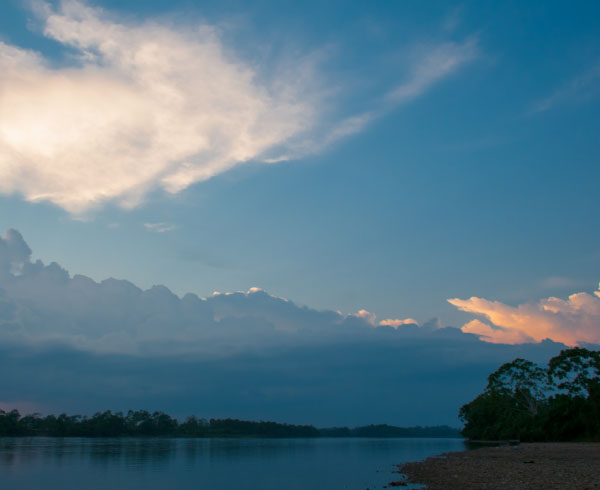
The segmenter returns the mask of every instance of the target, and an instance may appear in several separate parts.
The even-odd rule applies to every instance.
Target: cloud
[[[453,42],[448,42],[435,46],[415,51],[414,55],[417,59],[406,81],[395,88],[388,95],[388,99],[396,103],[405,102],[421,95],[434,84],[457,70],[466,63],[476,58],[480,54],[476,37],[471,37],[461,43]]]
[[[585,281],[583,281],[567,277],[559,276],[551,276],[543,279],[540,283],[541,287],[545,289],[559,289],[579,287],[583,285]]]
[[[177,228],[175,225],[163,222],[158,222],[156,223],[144,223],[144,228],[150,232],[163,233],[171,231]]]
[[[79,0],[61,0],[56,7],[39,1],[33,3],[35,13],[41,21],[44,35],[59,44],[69,56],[69,64],[58,64],[31,50],[0,42],[0,193],[19,193],[30,201],[50,201],[76,216],[112,200],[125,207],[138,206],[149,192],[160,188],[172,194],[249,161],[280,162],[317,152],[339,140],[363,130],[372,121],[400,103],[416,97],[476,56],[477,44],[473,38],[462,43],[446,42],[419,50],[407,68],[410,77],[387,96],[382,108],[336,118],[331,88],[316,68],[318,55],[294,56],[293,61],[279,68],[246,62],[224,43],[218,28],[206,24],[193,27],[152,20],[140,22],[117,20],[106,10],[91,7]]]
[[[9,229],[2,238],[0,236],[0,274],[11,273],[17,275],[21,273],[25,263],[30,261],[32,251],[26,243],[20,233],[13,229]]]
[[[38,10],[44,24],[44,35],[74,51],[72,66],[53,66],[38,53],[0,42],[0,190],[4,192],[18,191],[31,201],[48,200],[73,213],[78,213],[107,200],[115,199],[125,206],[135,206],[148,191],[159,185],[169,192],[177,192],[195,182],[205,180],[238,164],[259,158],[265,152],[308,129],[316,115],[315,102],[307,80],[300,76],[303,60],[297,59],[297,72],[275,75],[269,80],[254,67],[237,58],[224,45],[216,28],[204,24],[194,29],[170,26],[156,22],[130,23],[114,21],[108,13],[75,0],[63,0],[55,11],[48,5]],[[307,84],[299,87],[297,78]]]
[[[414,319],[410,318],[404,319],[386,319],[379,322],[379,326],[389,326],[396,329],[404,325],[419,325],[418,321]]]
[[[211,357],[284,346],[334,342],[341,338],[356,338],[372,335],[369,318],[328,311],[318,311],[269,294],[256,286],[247,291],[216,293],[206,299],[190,293],[180,298],[164,286],[157,285],[145,291],[126,280],[106,279],[98,283],[83,275],[72,275],[58,264],[31,260],[31,251],[17,230],[9,230],[0,242],[0,341],[39,345],[58,343],[92,352],[149,355],[185,353]],[[153,227],[154,231],[162,230],[161,225]]]
[[[181,417],[194,413],[202,417],[228,417],[312,424],[323,426],[387,423],[399,425],[435,425],[445,423],[458,426],[457,413],[460,406],[481,392],[485,385],[487,375],[504,362],[521,356],[541,363],[559,351],[560,345],[548,343],[529,345],[526,349],[480,342],[458,332],[464,339],[448,336],[430,340],[407,339],[402,343],[356,341],[322,345],[304,345],[254,354],[241,353],[222,358],[205,358],[185,356],[138,356],[84,352],[57,345],[38,347],[0,343],[0,370],[11,375],[0,378],[0,390],[10,406],[47,413],[93,413],[102,409],[123,410],[140,407],[152,411],[160,409]]]
[[[353,315],[353,316],[365,322],[365,323],[374,327],[391,327],[397,329],[401,326],[407,325],[411,325],[418,326],[419,322],[411,318],[401,319],[385,319],[377,322],[376,318],[376,314],[370,312],[364,309],[362,309]]]
[[[373,325],[375,325],[376,317],[376,315],[364,309],[360,309],[355,315],[358,319],[359,318],[363,320],[367,323]]]
[[[596,291],[592,294],[583,292],[570,295],[567,300],[554,297],[543,299],[536,303],[521,304],[516,307],[509,306],[499,302],[476,297],[472,297],[466,300],[455,298],[447,301],[461,310],[486,318],[489,324],[476,319],[462,326],[462,332],[478,335],[480,339],[488,342],[512,344],[527,342],[539,342],[547,338],[571,346],[579,345],[583,343],[600,344],[600,291]]]
[[[331,124],[331,126],[320,132],[319,137],[305,138],[295,145],[289,145],[292,151],[288,154],[270,160],[274,162],[291,159],[309,153],[318,152],[342,139],[353,135],[362,131],[372,123],[400,105],[408,102],[421,96],[435,85],[458,70],[464,65],[476,59],[480,53],[477,37],[473,36],[462,42],[455,42],[451,41],[428,45],[409,50],[411,59],[406,68],[407,75],[404,82],[396,86],[385,94],[382,99],[374,102],[374,108],[342,119]]]
[[[443,21],[443,29],[448,32],[451,32],[455,30],[459,27],[463,20],[464,12],[464,5],[458,5],[450,10]]]
[[[272,295],[255,286],[244,292],[219,293],[205,299],[189,293],[180,298],[163,285],[143,290],[126,280],[106,279],[99,283],[83,275],[72,275],[55,262],[48,265],[31,259],[31,251],[17,230],[9,230],[0,241],[0,311],[0,372],[12,374],[0,377],[0,392],[5,405],[50,412],[90,413],[107,408],[119,410],[141,407],[151,410],[164,410],[182,416],[194,413],[206,417],[241,417],[323,425],[393,423],[400,425],[449,423],[457,426],[457,409],[483,389],[488,374],[503,363],[522,356],[540,363],[565,346],[551,342],[513,346],[492,344],[454,328],[442,328],[436,319],[419,327],[407,324],[414,321],[388,319],[377,323],[376,316],[364,309],[355,315],[316,310]],[[10,266],[20,264],[18,273]]]
[[[465,333],[471,333],[477,335],[481,340],[493,343],[508,344],[530,343],[535,341],[534,339],[520,330],[516,329],[509,329],[495,326],[493,327],[476,319],[475,319],[462,326],[461,330]]]
[[[598,88],[600,79],[600,62],[596,62],[593,66],[558,89],[554,93],[539,101],[531,109],[530,113],[535,113],[544,112],[563,104],[582,102],[597,97],[600,93]]]

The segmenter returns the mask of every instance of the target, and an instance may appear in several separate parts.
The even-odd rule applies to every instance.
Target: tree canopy
[[[495,440],[518,439],[525,441],[537,441],[600,440],[600,352],[578,347],[564,350],[550,360],[547,366],[543,367],[524,359],[517,359],[503,365],[488,377],[488,383],[483,393],[460,408],[459,416],[465,424],[462,434],[471,439]]]

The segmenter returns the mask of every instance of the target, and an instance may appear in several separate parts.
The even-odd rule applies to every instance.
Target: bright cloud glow
[[[21,192],[30,201],[48,200],[76,214],[109,199],[118,199],[123,206],[135,206],[149,190],[159,185],[170,192],[176,192],[195,182],[207,179],[240,163],[259,158],[266,151],[309,128],[315,115],[314,99],[297,84],[300,73],[291,73],[261,83],[255,70],[226,51],[215,29],[207,25],[188,31],[150,22],[139,25],[116,23],[103,10],[89,7],[75,0],[64,0],[56,12],[45,5],[37,5],[45,23],[44,35],[76,50],[78,59],[73,67],[52,68],[39,54],[0,42],[0,192]]]
[[[462,332],[477,334],[481,340],[496,343],[513,344],[527,342],[538,342],[547,339],[573,346],[583,343],[600,344],[600,291],[596,291],[592,294],[578,293],[570,295],[567,300],[551,297],[538,302],[519,305],[515,307],[477,297],[472,297],[466,300],[455,298],[447,301],[461,310],[483,317],[488,320],[489,324],[476,319],[469,322],[462,327]]]
[[[392,327],[396,329],[401,326],[406,325],[419,325],[419,324],[415,319],[409,318],[405,318],[407,319],[386,319],[379,322],[380,327],[381,326],[388,326]]]
[[[360,309],[354,316],[355,316],[363,320],[367,323],[373,325],[375,325],[376,317],[376,315],[364,309]]]
[[[411,318],[401,319],[387,319],[377,322],[376,318],[376,314],[370,312],[364,309],[362,309],[353,315],[354,316],[361,319],[366,323],[374,327],[383,326],[387,326],[396,329],[401,326],[406,325],[420,325],[417,321]]]
[[[313,153],[364,129],[371,122],[399,104],[418,96],[478,54],[475,39],[460,43],[448,42],[415,51],[405,70],[409,78],[376,104],[381,108],[337,119],[324,113],[325,91],[315,68],[318,56],[294,57],[293,63],[280,70],[252,65],[236,56],[220,37],[218,29],[204,24],[194,29],[153,21],[123,23],[112,18],[108,11],[90,7],[80,0],[62,0],[56,7],[34,0],[34,11],[43,24],[43,34],[72,52],[71,66],[54,66],[38,53],[0,42],[0,193],[19,193],[30,201],[49,201],[76,215],[112,200],[125,207],[137,206],[147,193],[159,187],[173,194],[248,161],[279,162]]]

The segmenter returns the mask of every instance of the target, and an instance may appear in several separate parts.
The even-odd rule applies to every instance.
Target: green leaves
[[[546,369],[530,361],[519,358],[504,364],[488,377],[488,383],[483,393],[460,409],[459,416],[465,423],[463,435],[472,439],[489,439],[496,440],[518,438],[522,440],[600,440],[600,353],[583,348],[575,348],[562,351],[549,361]]]
[[[594,388],[598,386],[600,373],[600,352],[596,351],[591,351],[584,348],[574,348],[572,349],[564,350],[557,356],[551,359],[549,363],[548,376],[549,382],[555,385],[557,389],[566,391],[570,397],[577,396],[584,397],[589,395]]]

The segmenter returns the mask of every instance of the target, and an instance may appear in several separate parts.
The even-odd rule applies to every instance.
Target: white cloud
[[[107,200],[116,199],[124,206],[135,206],[149,190],[159,185],[170,192],[176,192],[195,182],[207,179],[236,165],[260,157],[264,152],[310,128],[316,112],[309,86],[299,86],[291,73],[259,81],[261,73],[226,50],[215,28],[205,25],[193,30],[177,29],[154,22],[127,24],[110,20],[106,12],[74,0],[64,0],[56,10],[42,9],[45,35],[76,51],[78,59],[74,66],[57,68],[51,66],[37,53],[0,42],[0,192],[21,192],[30,201],[48,200],[76,214]],[[302,60],[297,65],[301,71]]]
[[[13,230],[0,239],[0,275],[0,372],[9,374],[0,377],[1,408],[14,407],[28,411],[94,413],[98,400],[118,411],[137,406],[176,409],[175,414],[204,408],[206,416],[257,418],[271,417],[326,426],[348,422],[339,415],[353,413],[361,425],[382,419],[403,424],[440,423],[440,412],[455,424],[457,407],[480,392],[490,371],[518,356],[538,362],[558,353],[562,344],[545,343],[507,348],[482,342],[453,328],[442,328],[434,318],[419,328],[375,328],[375,315],[364,310],[357,316],[312,309],[273,296],[254,286],[246,292],[217,294],[204,299],[190,293],[180,298],[161,285],[144,290],[125,280],[108,279],[98,282],[81,275],[71,275],[57,264],[31,260],[31,251],[18,232]],[[13,274],[8,265],[21,264],[20,274]],[[409,320],[387,320],[380,322],[395,325]]]
[[[363,130],[371,122],[399,104],[420,95],[474,57],[478,52],[476,39],[431,45],[416,52],[407,67],[408,79],[374,105],[381,107],[342,117],[333,117],[335,88],[321,89],[326,85],[316,70],[317,56],[298,57],[281,69],[247,63],[224,44],[215,26],[182,27],[156,21],[137,22],[116,20],[105,10],[90,7],[80,0],[61,0],[57,7],[34,1],[34,11],[43,24],[43,34],[73,53],[71,66],[55,66],[38,53],[0,42],[0,193],[19,193],[30,201],[49,201],[78,216],[111,200],[125,207],[136,207],[151,190],[161,188],[172,194],[249,161],[279,162],[317,152],[339,140]]]
[[[31,250],[18,231],[10,229],[0,240],[0,344],[13,342],[29,344],[61,343],[80,349],[101,352],[146,354],[150,353],[175,354],[183,352],[218,356],[250,349],[263,349],[277,346],[322,345],[351,340],[359,342],[366,339],[385,342],[430,337],[435,331],[430,328],[398,328],[402,325],[417,324],[413,319],[389,319],[377,322],[376,315],[365,310],[349,315],[327,310],[320,311],[268,293],[255,285],[246,291],[215,293],[207,298],[200,298],[192,293],[180,298],[163,285],[144,290],[125,280],[108,279],[98,282],[82,275],[73,275],[54,262],[48,265],[31,259]],[[394,328],[375,328],[383,326]]]
[[[584,343],[600,344],[600,290],[593,293],[578,293],[570,295],[567,300],[551,297],[535,303],[522,304],[514,307],[498,302],[475,297],[464,300],[456,298],[447,301],[461,310],[486,318],[489,324],[476,319],[462,326],[462,332],[477,334],[483,341],[512,344],[527,342],[540,342],[546,338],[572,346]]]

